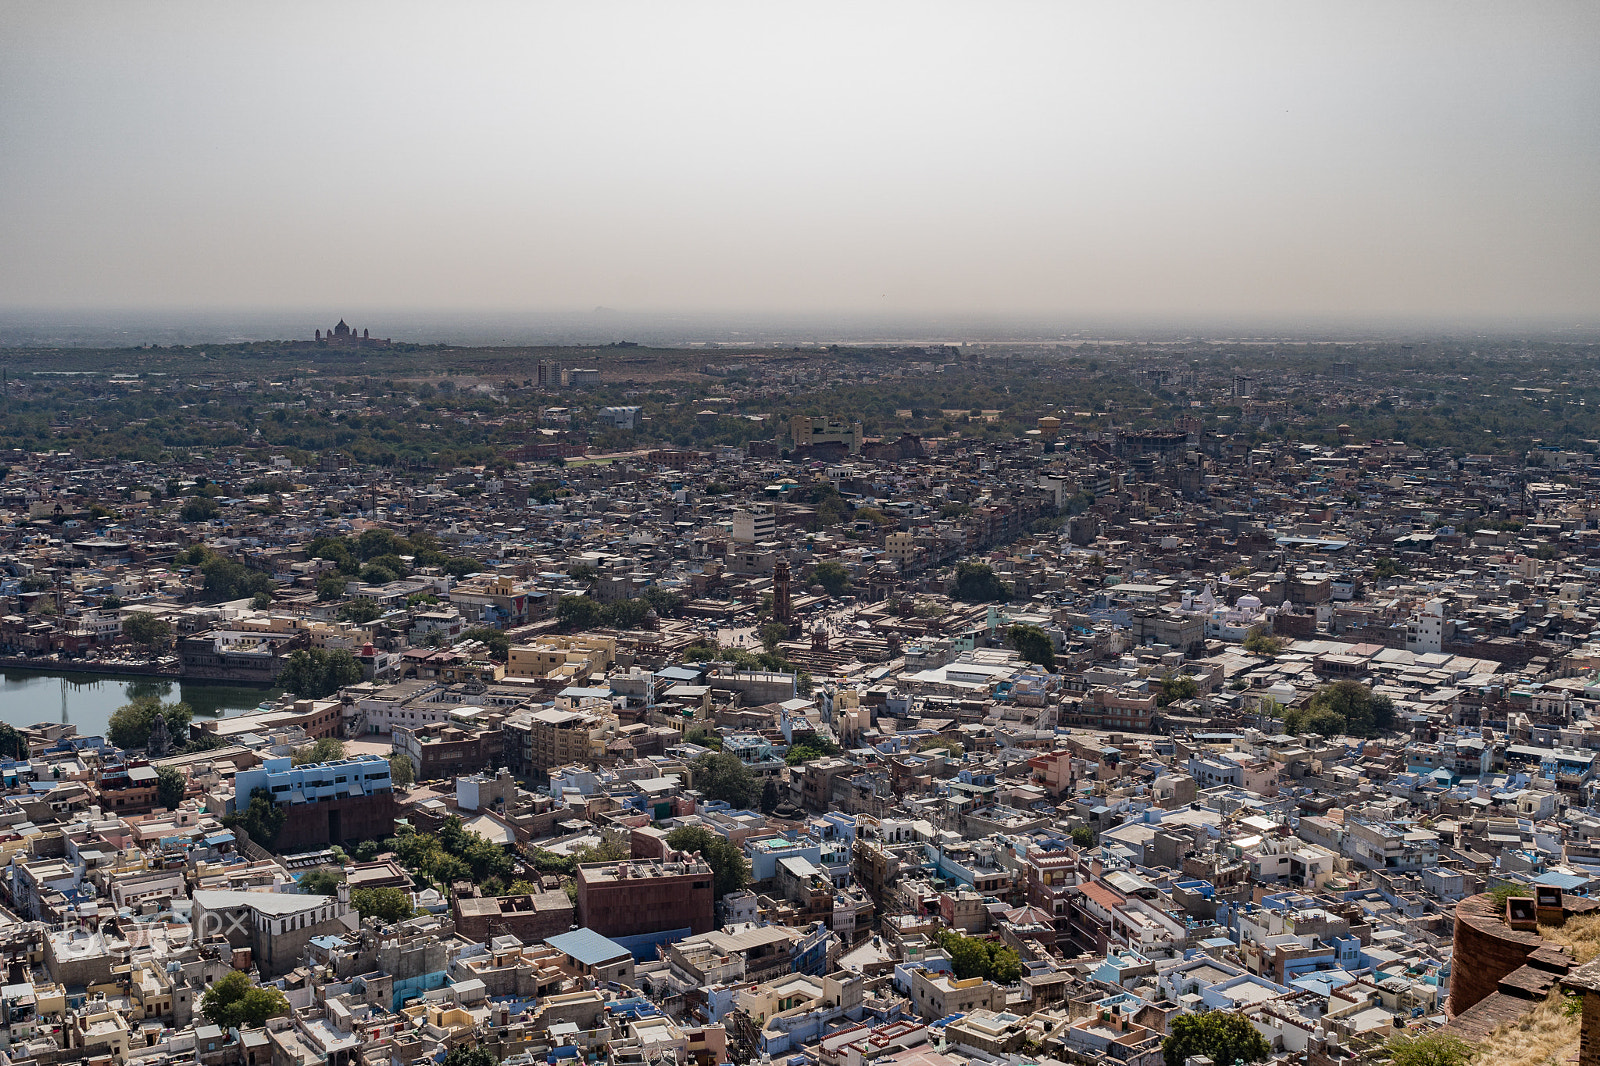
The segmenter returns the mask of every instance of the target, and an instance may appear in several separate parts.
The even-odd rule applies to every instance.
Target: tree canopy
[[[957,979],[982,978],[1002,984],[1010,984],[1020,980],[1022,973],[1020,958],[1014,950],[999,941],[989,941],[967,936],[955,930],[942,930],[934,935],[941,947],[950,955],[952,967]]]
[[[790,766],[796,766],[815,759],[838,755],[841,750],[838,745],[825,736],[814,734],[797,740],[789,749],[785,756],[785,763]]]
[[[176,808],[184,798],[187,788],[187,777],[183,771],[171,766],[163,766],[157,769],[157,804],[161,807],[171,810]]]
[[[692,764],[694,784],[707,798],[726,802],[736,809],[749,809],[759,802],[760,785],[752,771],[735,755],[719,752],[712,752],[701,756]]]
[[[478,626],[466,629],[462,635],[463,639],[479,641],[487,646],[490,658],[499,662],[507,662],[509,655],[510,639],[504,631],[488,626]]]
[[[169,646],[172,640],[173,630],[169,622],[150,613],[141,611],[131,614],[123,620],[121,630],[124,638],[147,653],[162,650]]]
[[[242,828],[255,843],[269,850],[273,848],[286,820],[286,812],[273,801],[270,792],[262,787],[253,791],[246,809],[222,816],[221,822],[228,828]]]
[[[1355,681],[1338,681],[1317,691],[1304,706],[1290,708],[1284,715],[1285,730],[1292,734],[1315,733],[1323,735],[1345,735],[1357,737],[1374,737],[1390,731],[1394,724],[1394,706],[1391,697],[1373,693],[1370,687]]]
[[[346,746],[341,740],[331,737],[322,737],[291,752],[291,764],[296,766],[335,761],[346,758]]]
[[[232,970],[216,980],[202,998],[201,1013],[214,1024],[222,1028],[260,1028],[269,1018],[289,1014],[290,1006],[283,992],[275,987],[257,987],[242,971]]]
[[[168,733],[178,744],[187,739],[193,712],[187,703],[162,703],[159,697],[154,695],[142,695],[136,697],[113,712],[108,722],[108,738],[113,745],[125,749],[143,749],[147,744],[150,733],[158,716],[165,718]]]
[[[353,890],[350,895],[351,906],[364,918],[374,917],[387,922],[398,922],[414,916],[415,909],[406,893],[393,886]]]
[[[349,651],[342,649],[331,651],[315,649],[298,650],[290,654],[277,680],[279,686],[301,698],[315,699],[332,695],[345,686],[358,683],[363,677],[361,666]]]
[[[821,585],[827,594],[832,597],[839,597],[851,586],[850,571],[840,562],[833,560],[825,560],[817,564],[812,570],[809,583]]]
[[[498,1066],[499,1061],[490,1051],[483,1047],[458,1044],[447,1052],[440,1066]]]
[[[749,867],[741,849],[724,838],[701,826],[685,826],[671,832],[665,837],[668,845],[679,851],[700,853],[713,870],[715,878],[715,891],[718,898],[743,888],[748,881]]]
[[[958,563],[955,571],[954,580],[949,592],[952,598],[971,603],[1003,602],[1009,599],[1011,589],[998,579],[989,564],[967,561]]]
[[[1052,670],[1055,664],[1054,643],[1048,634],[1038,626],[1026,624],[1013,624],[1006,630],[1005,642],[1014,649],[1024,660],[1041,666],[1048,670]]]
[[[414,765],[409,755],[402,753],[394,753],[389,756],[392,786],[399,788],[407,788],[415,782],[415,772]]]
[[[1162,1043],[1165,1066],[1182,1066],[1190,1056],[1205,1055],[1219,1066],[1241,1062],[1249,1064],[1264,1061],[1272,1055],[1271,1046],[1244,1015],[1221,1011],[1177,1015],[1171,1020],[1169,1034]]]

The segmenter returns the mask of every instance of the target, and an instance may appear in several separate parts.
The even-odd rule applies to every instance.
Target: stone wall
[[[1505,924],[1504,915],[1488,894],[1477,894],[1464,899],[1456,906],[1450,991],[1446,1012],[1453,1017],[1461,1014],[1498,990],[1500,980],[1517,969],[1545,942],[1537,933],[1514,930]]]

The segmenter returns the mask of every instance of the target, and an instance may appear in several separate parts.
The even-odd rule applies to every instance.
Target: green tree
[[[331,737],[322,737],[291,752],[291,764],[295,766],[336,761],[346,758],[346,747],[342,740]]]
[[[850,571],[840,562],[833,560],[826,560],[814,566],[808,583],[821,585],[826,593],[831,597],[841,596],[851,585]]]
[[[148,654],[166,649],[171,644],[173,629],[169,622],[150,613],[141,611],[132,613],[123,620],[121,629],[123,637]]]
[[[1338,736],[1346,734],[1346,719],[1336,712],[1326,708],[1314,708],[1307,705],[1294,707],[1285,712],[1283,720],[1285,731],[1292,735],[1314,734],[1322,736]]]
[[[265,591],[261,591],[256,593],[252,600],[252,607],[258,610],[263,610],[269,607],[273,601],[273,596],[271,592]]]
[[[1281,653],[1286,645],[1284,640],[1261,631],[1257,631],[1250,634],[1242,644],[1243,650],[1252,654],[1260,655],[1270,659]]]
[[[217,518],[221,512],[220,506],[211,498],[203,496],[197,496],[189,499],[182,508],[180,514],[182,521],[191,523],[211,520]]]
[[[1013,624],[1006,630],[1005,642],[1014,649],[1024,660],[1041,666],[1047,670],[1053,670],[1055,662],[1054,645],[1049,635],[1041,627],[1025,624]]]
[[[453,816],[445,820],[437,835],[439,843],[445,852],[466,864],[474,880],[480,882],[492,876],[505,877],[514,873],[514,862],[504,848],[473,831],[466,829],[459,817]]]
[[[989,979],[997,983],[1010,985],[1020,981],[1023,971],[1021,961],[1015,950],[1000,944],[992,944],[990,953]]]
[[[747,809],[759,802],[760,786],[751,770],[736,755],[713,752],[700,756],[692,765],[694,784],[707,798],[726,802],[736,809]]]
[[[678,616],[681,612],[686,601],[683,595],[657,587],[650,587],[643,592],[643,597],[650,607],[656,611],[659,617],[665,618]]]
[[[961,980],[986,977],[989,969],[989,954],[982,942],[976,939],[956,934],[941,937],[942,946],[950,956],[953,969],[956,977]]]
[[[489,1051],[482,1047],[457,1044],[448,1051],[441,1066],[499,1066],[499,1060]]]
[[[170,810],[176,809],[183,799],[187,789],[187,776],[181,771],[173,767],[165,766],[157,768],[157,805]]]
[[[484,643],[488,648],[490,657],[495,661],[504,662],[508,660],[510,643],[508,635],[504,631],[488,626],[479,626],[466,629],[462,635],[464,640],[474,640]]]
[[[697,725],[685,731],[683,735],[683,742],[695,744],[721,751],[722,741],[714,728],[704,725]]]
[[[1159,693],[1157,699],[1158,706],[1164,707],[1181,700],[1194,698],[1198,693],[1198,687],[1191,676],[1180,674],[1169,674],[1161,680]]]
[[[1094,831],[1085,825],[1072,828],[1071,837],[1076,846],[1084,848],[1094,846]]]
[[[322,602],[333,602],[343,599],[346,594],[347,576],[337,572],[320,576],[316,583],[317,599]]]
[[[221,821],[225,827],[243,829],[255,843],[270,851],[274,846],[286,819],[286,813],[273,800],[270,792],[262,787],[252,791],[248,805],[244,810],[222,816]]]
[[[1003,602],[1009,598],[1010,589],[996,577],[989,564],[968,561],[959,563],[956,568],[954,582],[949,591],[952,598],[972,603]]]
[[[289,1014],[290,1006],[282,991],[272,986],[262,987],[254,986],[243,972],[234,970],[217,979],[202,998],[201,1013],[212,1023],[222,1028],[261,1028],[269,1018]]]
[[[1410,572],[1409,567],[1390,557],[1379,557],[1375,562],[1373,569],[1373,576],[1378,579],[1385,579],[1398,576],[1409,576]]]
[[[595,628],[600,624],[603,612],[601,605],[589,596],[563,596],[557,608],[557,617],[563,628],[569,631],[579,631]]]
[[[193,712],[187,703],[163,704],[156,695],[136,697],[113,712],[108,723],[108,738],[115,746],[125,749],[141,749],[145,747],[157,716],[165,717],[168,734],[177,741],[187,737]]]
[[[645,599],[618,600],[602,606],[601,624],[619,629],[631,629],[639,627],[643,622],[651,609],[649,604]]]
[[[462,578],[478,573],[483,569],[482,565],[475,559],[465,556],[448,557],[443,564],[446,572],[455,577]]]
[[[342,620],[351,622],[358,625],[363,625],[375,621],[384,613],[382,607],[374,600],[363,598],[358,598],[349,601],[341,606],[338,612],[338,617]]]
[[[26,746],[21,733],[8,723],[0,723],[0,758],[22,759],[26,753]]]
[[[1338,681],[1321,689],[1314,694],[1310,702],[1316,708],[1330,710],[1343,716],[1346,721],[1346,731],[1352,736],[1371,737],[1390,731],[1394,723],[1394,706],[1391,697],[1374,693],[1370,687],[1354,681]]]
[[[1021,979],[1022,969],[1020,958],[1014,951],[998,941],[987,941],[967,936],[955,930],[943,930],[936,934],[937,943],[950,955],[953,970],[958,979],[982,978],[1004,984],[1011,984]]]
[[[607,836],[597,845],[581,845],[571,849],[572,864],[603,862],[615,862],[629,859],[632,855],[630,842],[613,836]]]
[[[296,650],[288,657],[276,682],[280,687],[302,698],[322,698],[333,694],[343,687],[359,682],[363,677],[361,667],[348,650],[340,649],[330,652],[320,649]]]
[[[408,788],[415,782],[415,772],[413,763],[409,755],[402,753],[395,753],[388,756],[391,769],[391,780],[394,787],[401,788]]]
[[[1498,913],[1504,914],[1506,901],[1511,898],[1527,898],[1533,895],[1532,889],[1528,886],[1511,883],[1503,883],[1492,888],[1488,893]]]
[[[360,580],[370,585],[386,585],[399,579],[400,574],[391,568],[377,562],[372,562],[364,565],[359,573]]]
[[[1386,1048],[1392,1066],[1466,1066],[1474,1058],[1476,1051],[1473,1045],[1447,1032],[1440,1031],[1421,1035],[1397,1033],[1387,1041]]]
[[[390,923],[401,921],[414,916],[415,909],[406,894],[395,886],[353,890],[350,895],[351,906],[364,918],[371,917]]]
[[[219,602],[253,597],[260,592],[270,592],[276,587],[271,577],[213,552],[202,545],[196,545],[178,557],[179,561],[198,567],[204,578],[204,596],[207,602]]]
[[[1170,1035],[1163,1041],[1162,1048],[1166,1066],[1182,1066],[1188,1058],[1199,1055],[1208,1056],[1214,1063],[1223,1064],[1261,1062],[1271,1056],[1271,1047],[1245,1016],[1229,1012],[1212,1011],[1205,1013],[1176,1015],[1170,1023]]]
[[[758,634],[761,644],[766,652],[775,654],[778,650],[781,642],[789,637],[789,629],[785,624],[773,621],[764,623],[760,628]]]
[[[329,867],[320,867],[302,876],[298,881],[297,885],[301,893],[306,894],[332,896],[337,894],[342,879],[339,872]]]
[[[1389,697],[1375,693],[1367,686],[1355,681],[1339,681],[1318,690],[1305,705],[1289,709],[1284,716],[1285,730],[1293,734],[1311,733],[1365,737],[1377,736],[1392,730],[1394,723],[1394,704]]]
[[[812,734],[795,742],[785,755],[785,763],[790,766],[796,766],[815,759],[839,755],[841,748],[826,736]]]
[[[698,852],[712,868],[714,875],[714,890],[718,898],[728,893],[742,890],[748,881],[749,867],[741,849],[703,826],[684,826],[667,834],[666,841],[670,847],[683,852]]]

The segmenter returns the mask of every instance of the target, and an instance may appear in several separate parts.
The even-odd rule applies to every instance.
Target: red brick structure
[[[697,856],[673,852],[663,861],[632,860],[582,864],[577,869],[578,923],[607,937],[625,937],[688,927],[695,934],[714,930],[714,874],[710,866]]]
[[[273,848],[280,853],[290,853],[340,843],[370,839],[379,840],[394,835],[395,804],[392,792],[383,792],[372,795],[281,805],[287,816]]]
[[[543,891],[531,894],[491,897],[456,897],[453,906],[457,932],[483,944],[496,936],[513,935],[526,944],[536,943],[569,930],[573,923],[574,908],[564,891]]]
[[[1526,963],[1529,956],[1545,944],[1537,932],[1514,930],[1506,924],[1504,913],[1488,894],[1477,894],[1461,900],[1456,907],[1452,959],[1460,961],[1452,969],[1447,1011],[1452,1017],[1462,1014],[1498,990],[1500,980]]]
[[[1527,914],[1531,928],[1515,928],[1506,921],[1506,910],[1485,893],[1463,898],[1456,908],[1450,995],[1446,1006],[1450,1031],[1468,1040],[1481,1039],[1501,1024],[1512,1023],[1533,1010],[1570,971],[1575,961],[1564,947],[1543,940],[1534,923],[1535,899],[1513,899],[1519,913]],[[1600,901],[1568,896],[1557,903],[1552,899],[1539,901],[1538,918],[1551,924],[1600,910]]]

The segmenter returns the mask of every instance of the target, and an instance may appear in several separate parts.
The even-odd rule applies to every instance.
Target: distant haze
[[[652,322],[671,314],[878,321],[993,320],[1397,321],[1600,324],[1600,4],[1067,3],[47,4],[0,2],[0,305],[15,312],[295,311],[294,324],[330,325],[341,315],[385,335],[381,312],[594,314],[597,305]]]

